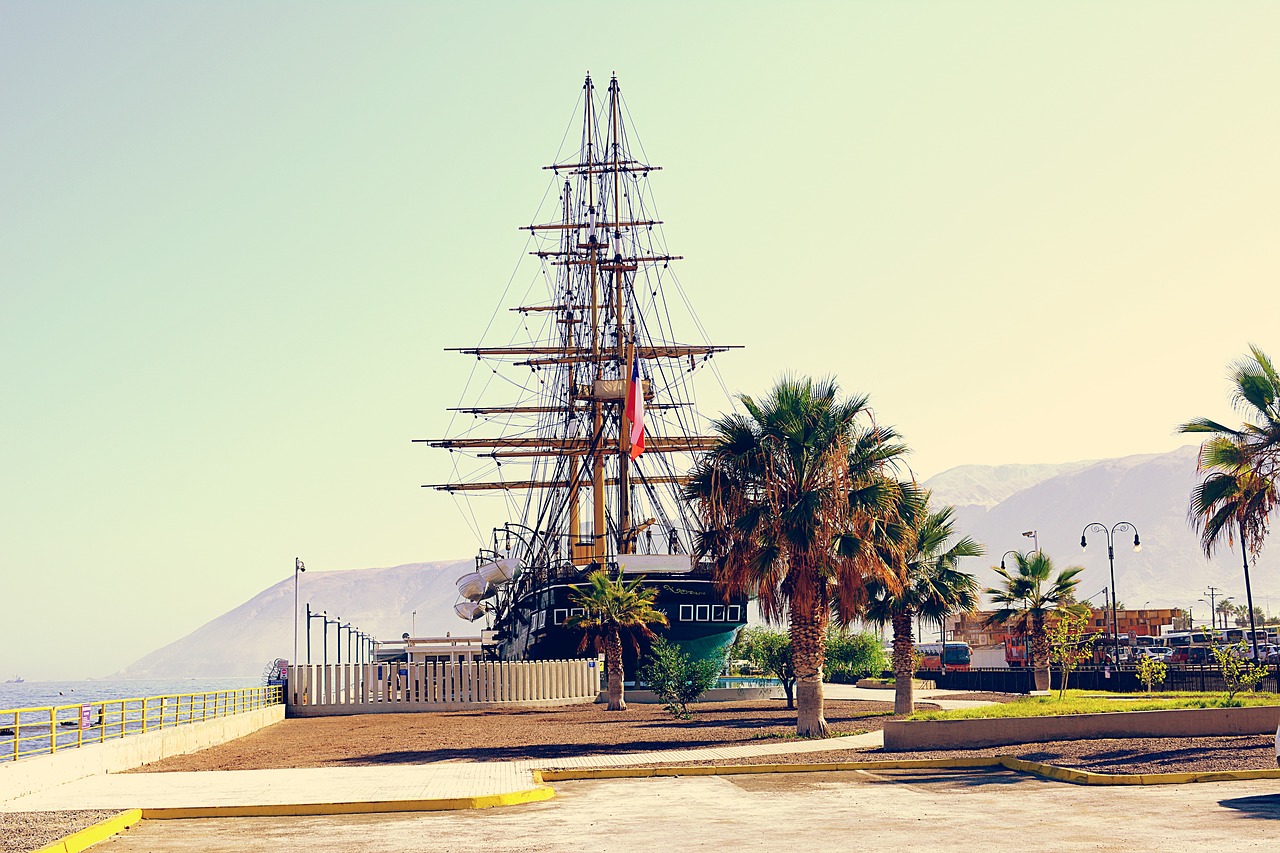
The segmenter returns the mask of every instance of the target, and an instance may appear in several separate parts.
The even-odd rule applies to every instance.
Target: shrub
[[[666,710],[679,719],[689,719],[692,715],[687,706],[715,685],[721,667],[717,661],[692,658],[680,649],[663,638],[658,638],[653,644],[648,658],[638,673],[641,680],[648,685],[663,702]]]
[[[1163,683],[1167,675],[1167,668],[1166,663],[1144,654],[1137,662],[1137,676],[1145,685],[1148,693],[1152,692],[1153,685]]]

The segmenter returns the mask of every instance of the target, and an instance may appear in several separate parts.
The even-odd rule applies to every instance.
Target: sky
[[[313,571],[467,557],[477,545],[450,497],[419,486],[447,478],[448,460],[410,439],[442,435],[470,365],[443,347],[476,345],[518,267],[531,221],[588,69],[600,81],[616,70],[647,157],[664,169],[649,179],[685,289],[711,339],[747,347],[716,359],[728,390],[758,394],[783,372],[835,376],[905,435],[921,478],[961,464],[1072,461],[1168,450],[1189,443],[1174,428],[1195,415],[1232,420],[1225,370],[1252,342],[1280,355],[1280,157],[1280,4],[1240,2],[863,2],[571,4],[380,2],[0,2],[0,568],[6,617],[0,631],[0,678],[104,676],[291,575],[296,555]]]

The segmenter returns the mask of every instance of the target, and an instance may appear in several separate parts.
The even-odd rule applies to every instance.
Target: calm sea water
[[[89,704],[106,700],[123,699],[233,689],[258,686],[264,683],[261,676],[244,677],[160,679],[111,679],[68,681],[29,681],[17,684],[0,682],[0,710],[78,704]]]

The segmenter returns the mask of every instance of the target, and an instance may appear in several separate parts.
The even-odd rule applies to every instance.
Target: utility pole
[[[1215,629],[1217,625],[1217,611],[1215,606],[1216,600],[1220,590],[1213,586],[1209,586],[1208,591],[1202,594],[1209,596],[1210,601],[1211,623]]]

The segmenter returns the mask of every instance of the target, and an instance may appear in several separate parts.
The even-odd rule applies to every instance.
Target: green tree
[[[589,574],[586,585],[570,585],[570,598],[575,606],[583,608],[583,614],[570,617],[566,622],[567,627],[583,630],[583,638],[578,651],[584,651],[591,645],[605,654],[608,698],[607,711],[621,711],[626,709],[624,697],[623,636],[627,637],[639,653],[638,637],[652,638],[656,636],[648,626],[652,624],[668,625],[666,615],[653,607],[657,592],[656,588],[640,589],[641,577],[629,582],[611,579],[603,570]]]
[[[788,621],[796,683],[797,733],[803,736],[826,736],[822,686],[826,636],[833,601],[851,609],[864,598],[867,580],[886,576],[874,546],[883,535],[885,513],[890,512],[895,484],[885,476],[886,468],[906,451],[892,429],[871,422],[867,396],[842,399],[836,381],[783,377],[765,398],[738,397],[747,413],[727,415],[715,423],[716,445],[700,457],[684,493],[697,503],[702,524],[695,551],[714,560],[717,584],[728,593],[754,595],[767,622]]]
[[[1065,695],[1070,675],[1081,663],[1092,658],[1093,647],[1100,635],[1092,632],[1090,627],[1091,615],[1087,607],[1079,608],[1073,601],[1068,607],[1057,612],[1056,618],[1050,620],[1046,626],[1050,646],[1049,660],[1057,665],[1060,675],[1059,701]]]
[[[826,656],[829,672],[829,680],[852,682],[870,675],[878,675],[888,668],[889,660],[877,635],[866,631],[854,632],[847,629],[830,628],[826,640]]]
[[[694,659],[676,646],[659,637],[652,645],[645,664],[639,669],[638,676],[664,703],[666,710],[679,719],[688,719],[692,716],[688,706],[716,684],[720,668],[718,661],[707,659]]]
[[[1138,678],[1145,684],[1147,692],[1151,692],[1154,684],[1162,684],[1167,676],[1167,665],[1162,661],[1148,655],[1141,655],[1138,660],[1136,669]]]
[[[1229,703],[1238,692],[1252,692],[1268,673],[1267,666],[1248,660],[1249,648],[1243,640],[1233,644],[1217,645],[1214,630],[1206,629],[1210,644],[1210,649],[1223,679]]]
[[[1229,374],[1233,404],[1246,420],[1234,429],[1211,419],[1198,418],[1179,426],[1179,432],[1209,434],[1201,445],[1197,470],[1206,475],[1192,492],[1189,514],[1208,558],[1222,543],[1232,546],[1237,538],[1240,542],[1251,633],[1256,628],[1249,570],[1249,557],[1257,560],[1267,533],[1271,513],[1276,503],[1276,475],[1280,467],[1280,374],[1264,351],[1250,344],[1250,355],[1233,363]]]
[[[1084,567],[1075,566],[1056,571],[1051,559],[1041,551],[1030,553],[1014,553],[1015,564],[1012,569],[992,567],[1001,579],[998,586],[985,591],[998,609],[984,621],[987,626],[1004,626],[1028,637],[1029,665],[1033,667],[1036,690],[1047,690],[1049,686],[1049,641],[1045,629],[1047,618],[1069,607],[1067,600],[1074,601],[1078,578]]]
[[[893,632],[893,667],[895,675],[895,714],[911,714],[914,709],[914,702],[913,627],[917,617],[941,626],[948,615],[975,609],[978,602],[978,586],[975,576],[957,569],[960,558],[982,556],[984,548],[967,536],[956,539],[953,507],[945,506],[931,512],[928,506],[929,493],[921,493],[918,507],[910,506],[911,491],[903,489],[904,505],[896,514],[905,528],[903,558],[898,561],[894,587],[882,582],[869,584],[866,619],[878,625],[890,624]],[[892,551],[885,559],[892,560]]]
[[[785,632],[772,630],[762,627],[754,627],[741,630],[735,639],[731,655],[751,661],[763,672],[779,679],[784,690],[788,710],[795,710],[794,697],[795,675],[792,661],[790,636]]]

